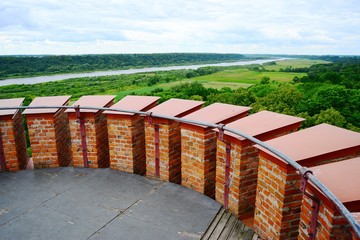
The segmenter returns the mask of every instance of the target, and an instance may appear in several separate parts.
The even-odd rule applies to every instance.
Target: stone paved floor
[[[163,239],[199,239],[210,223],[220,208],[220,204],[201,194],[178,185],[149,179],[144,177],[108,169],[56,168],[58,169],[29,170],[12,173],[0,173],[0,239],[30,240],[35,239]]]

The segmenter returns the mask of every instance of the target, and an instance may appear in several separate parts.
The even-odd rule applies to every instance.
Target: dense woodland
[[[19,77],[43,75],[65,73],[86,72],[100,70],[109,70],[135,68],[150,67],[173,65],[197,64],[244,60],[244,55],[238,54],[185,53],[168,53],[164,54],[115,54],[93,55],[64,55],[56,56],[52,55],[36,56],[0,56],[0,79],[15,77]]]
[[[0,98],[26,97],[26,105],[36,96],[71,95],[73,100],[83,95],[104,94],[115,94],[119,97],[118,93],[137,94],[132,89],[147,89],[139,94],[161,96],[161,102],[171,98],[177,98],[203,100],[208,104],[220,102],[246,106],[251,106],[253,113],[265,109],[272,111],[302,117],[306,119],[303,127],[308,127],[324,122],[360,132],[360,57],[343,57],[335,59],[331,64],[314,65],[306,69],[300,69],[301,72],[307,71],[307,75],[301,78],[296,77],[289,83],[280,83],[264,77],[260,83],[247,88],[239,88],[235,90],[228,88],[217,89],[204,87],[200,82],[192,81],[176,85],[177,81],[210,74],[221,71],[237,68],[247,68],[254,71],[268,71],[261,65],[222,67],[207,67],[196,70],[181,70],[153,73],[72,79],[64,81],[53,82],[31,85],[24,85],[0,87]],[[173,83],[172,87],[163,88],[161,83]]]

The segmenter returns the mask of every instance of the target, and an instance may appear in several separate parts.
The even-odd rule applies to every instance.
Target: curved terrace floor
[[[0,173],[0,239],[54,239],[199,239],[221,207],[217,202],[197,192],[175,184],[153,180],[140,176],[108,169],[61,168],[51,169],[33,170]]]

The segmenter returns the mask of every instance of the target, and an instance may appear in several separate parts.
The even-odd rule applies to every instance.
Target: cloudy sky
[[[335,54],[360,55],[360,0],[199,0],[45,0],[0,0],[0,55],[17,54],[78,54],[101,53],[142,53],[165,52],[208,52],[231,53],[268,53],[291,54]]]

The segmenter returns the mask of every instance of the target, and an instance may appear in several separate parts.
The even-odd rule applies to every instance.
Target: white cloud
[[[68,0],[2,0],[0,4],[0,54],[52,54],[109,53],[140,52],[214,52],[316,54],[360,54],[360,8],[357,0],[314,0],[310,1],[264,0],[249,0],[245,1],[231,0],[226,1],[214,0],[151,0],[134,1],[126,0],[111,0],[107,1],[87,0],[72,1]]]

